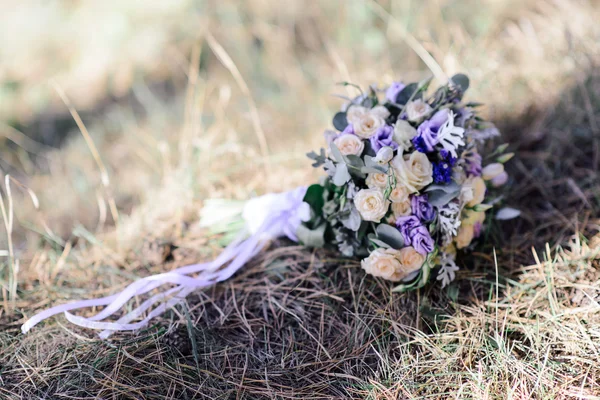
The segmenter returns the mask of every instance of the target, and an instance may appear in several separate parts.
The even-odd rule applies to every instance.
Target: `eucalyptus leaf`
[[[396,104],[405,105],[408,101],[418,89],[418,84],[416,83],[412,83],[410,84],[405,86],[398,94],[395,102]]]
[[[347,117],[345,112],[340,112],[336,113],[333,119],[333,125],[338,131],[342,131],[346,128],[348,124]]]
[[[431,185],[424,190],[424,191],[428,193],[428,199],[429,203],[436,207],[442,207],[447,204],[452,200],[456,198],[460,194],[461,188],[456,182],[453,181],[449,184],[445,185],[437,184]]]
[[[337,186],[342,186],[348,182],[351,178],[350,174],[349,173],[347,165],[343,163],[341,163],[337,165],[335,173],[332,179],[333,183]]]
[[[460,73],[451,77],[451,81],[453,85],[460,89],[460,91],[464,93],[469,87],[470,82],[468,77],[464,74]]]
[[[377,226],[376,232],[379,239],[391,247],[395,249],[400,249],[404,247],[404,240],[402,235],[399,230],[394,227],[390,225],[385,224],[381,224]]]
[[[340,222],[342,223],[344,227],[353,231],[358,231],[361,225],[361,219],[360,214],[356,208],[352,205],[350,213],[345,217],[344,218],[340,218]]]
[[[323,247],[325,243],[324,236],[326,224],[322,224],[314,229],[309,229],[306,225],[302,224],[298,227],[296,233],[300,243],[308,247],[317,247],[315,248]]]
[[[344,157],[338,148],[334,143],[331,143],[330,147],[334,160],[339,163],[345,163],[345,161]]]
[[[369,241],[381,248],[392,248],[388,244],[378,239],[377,238],[374,234],[370,234],[368,237]]]

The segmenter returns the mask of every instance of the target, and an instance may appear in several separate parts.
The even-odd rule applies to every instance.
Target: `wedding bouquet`
[[[362,267],[368,274],[401,283],[393,290],[402,291],[419,288],[427,283],[434,270],[443,287],[452,281],[458,268],[455,261],[457,251],[470,247],[473,240],[481,234],[488,210],[502,198],[492,192],[507,182],[508,177],[502,165],[513,155],[504,153],[508,145],[500,145],[486,156],[482,152],[486,140],[500,135],[494,125],[477,115],[478,103],[463,103],[462,98],[469,85],[466,75],[457,74],[448,83],[429,94],[430,80],[407,84],[396,82],[384,89],[372,87],[346,103],[333,119],[334,131],[325,131],[327,148],[308,154],[315,167],[322,167],[327,174],[320,183],[286,192],[261,196],[244,203],[207,200],[201,224],[230,232],[243,226],[237,236],[214,261],[186,266],[137,280],[118,293],[104,298],[79,301],[50,308],[32,317],[21,327],[24,333],[42,320],[62,312],[69,321],[83,327],[102,330],[100,336],[107,339],[114,331],[142,329],[152,319],[183,300],[194,290],[205,288],[228,279],[276,238],[285,236],[308,247],[330,247],[347,257],[360,257]],[[133,299],[139,297],[146,298],[138,306],[114,321],[110,319]],[[72,309],[105,306],[97,315],[86,317],[71,314]],[[516,210],[503,209],[501,219],[516,216]]]
[[[500,146],[487,159],[493,161],[484,166],[480,151],[487,139],[500,135],[497,129],[477,115],[478,103],[463,103],[462,99],[469,83],[466,75],[458,74],[432,94],[427,94],[430,80],[406,85],[397,81],[383,91],[373,87],[347,103],[333,118],[334,131],[325,131],[327,150],[307,154],[314,162],[313,167],[323,167],[328,176],[321,183],[308,188],[304,200],[311,208],[311,219],[302,223],[297,232],[300,242],[308,246],[337,248],[345,257],[362,257],[361,266],[367,273],[396,282],[404,282],[394,289],[400,291],[422,287],[428,281],[433,268],[437,266],[437,278],[444,286],[454,279],[458,267],[455,262],[456,252],[467,247],[481,234],[487,211],[493,204],[491,189],[501,186],[509,179],[502,165],[512,156],[503,153],[507,146]]]

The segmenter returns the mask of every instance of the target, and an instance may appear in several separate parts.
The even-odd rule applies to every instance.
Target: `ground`
[[[422,6],[401,2],[310,3],[290,2],[290,9],[280,10],[267,1],[238,5],[228,2],[200,11],[201,21],[175,24],[179,28],[203,26],[193,39],[166,23],[165,33],[188,40],[168,42],[178,69],[171,79],[157,67],[171,60],[163,57],[146,70],[156,83],[123,84],[126,95],[115,101],[79,102],[80,93],[59,79],[57,88],[64,91],[74,115],[58,100],[43,107],[53,112],[51,131],[62,136],[55,144],[36,134],[44,121],[8,110],[18,123],[11,124],[0,167],[14,178],[11,194],[3,186],[4,226],[8,226],[11,199],[15,221],[0,244],[14,254],[0,268],[0,398],[202,398],[385,399],[414,398],[539,399],[600,397],[600,284],[600,76],[597,72],[597,11],[593,3],[532,1],[496,3],[428,2]],[[402,75],[415,80],[429,73],[415,52],[421,45],[431,53],[443,71],[470,73],[472,85],[468,98],[487,103],[486,113],[500,128],[515,157],[507,166],[511,177],[505,196],[507,204],[523,211],[518,221],[490,221],[480,246],[460,259],[462,268],[454,284],[443,290],[434,282],[416,293],[392,294],[390,283],[365,276],[356,262],[325,251],[310,251],[283,240],[274,244],[226,283],[193,295],[142,332],[116,335],[105,342],[57,317],[22,336],[19,325],[36,311],[69,300],[109,294],[136,278],[216,256],[224,238],[198,227],[198,213],[207,197],[241,198],[312,182],[319,177],[303,154],[321,145],[321,134],[339,101],[329,93],[345,93],[332,84],[345,80],[366,84]],[[94,77],[94,98],[110,98]],[[16,89],[12,96],[25,106],[28,98]],[[25,87],[40,76],[26,76],[17,88]],[[82,124],[55,121],[77,121],[76,110],[81,110]],[[174,21],[189,13],[170,11]]]

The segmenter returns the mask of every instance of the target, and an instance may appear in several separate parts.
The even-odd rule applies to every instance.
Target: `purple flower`
[[[417,217],[413,215],[409,216],[403,216],[398,218],[396,222],[396,226],[401,233],[404,239],[405,245],[411,245],[411,231],[422,224]]]
[[[385,95],[387,100],[388,100],[393,103],[396,103],[396,99],[399,93],[405,88],[405,84],[401,82],[393,82],[388,88]]]
[[[352,124],[348,124],[344,130],[343,129],[342,134],[355,134],[354,129]]]
[[[411,242],[416,251],[423,255],[426,255],[434,250],[434,242],[427,229],[425,226],[421,225],[411,231],[412,238]]]
[[[443,149],[440,152],[442,159],[441,161],[433,163],[433,178],[435,183],[449,183],[452,178],[452,168],[456,162],[456,158],[452,157],[452,155],[447,150]]]
[[[393,132],[394,128],[388,125],[384,125],[378,129],[374,135],[369,139],[372,147],[375,152],[379,151],[383,147],[392,147],[395,151],[398,147],[398,144],[393,141]]]
[[[482,172],[482,158],[480,154],[475,152],[468,152],[464,157],[465,162],[466,166],[465,170],[468,176],[480,176]]]
[[[483,226],[481,222],[476,222],[474,225],[474,237],[476,238],[480,236],[482,231]]]
[[[428,196],[427,194],[419,196],[413,195],[411,201],[411,205],[412,213],[418,217],[422,221],[428,222],[433,220],[435,216],[435,210],[433,206],[428,202]]]
[[[414,247],[416,251],[421,254],[426,255],[434,250],[434,242],[427,229],[419,220],[416,216],[412,215],[410,216],[399,217],[396,223],[397,228],[399,229],[403,237],[405,245]]]
[[[447,109],[442,109],[435,113],[432,118],[421,123],[417,129],[418,135],[413,139],[413,143],[417,149],[417,150],[425,153],[432,152],[436,144],[438,144],[438,136],[439,130],[448,120],[449,113]],[[416,143],[420,144],[418,147]]]

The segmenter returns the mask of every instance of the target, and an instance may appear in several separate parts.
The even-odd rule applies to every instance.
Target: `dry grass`
[[[39,195],[39,211],[32,203],[29,193],[12,181],[10,196],[3,195],[7,221],[12,198],[15,223],[10,235],[0,232],[0,251],[11,248],[15,257],[0,258],[0,398],[286,398],[309,399],[350,398],[389,399],[404,398],[509,399],[599,398],[600,275],[598,261],[600,250],[600,77],[597,73],[600,10],[591,2],[553,1],[289,2],[284,9],[275,2],[254,0],[249,2],[212,2],[198,15],[179,3],[164,24],[152,28],[165,37],[179,31],[163,45],[170,50],[138,63],[144,79],[162,80],[171,96],[142,81],[123,84],[132,92],[114,104],[103,104],[111,85],[97,84],[119,66],[111,61],[90,80],[91,99],[84,103],[68,83],[69,69],[56,82],[76,108],[97,106],[100,113],[81,115],[95,146],[76,132],[59,149],[49,150],[7,127],[0,129],[10,143],[2,148],[1,167]],[[247,198],[251,194],[285,189],[317,179],[303,153],[321,145],[321,134],[338,102],[331,95],[333,82],[348,80],[362,84],[390,80],[396,73],[415,79],[427,74],[414,51],[426,48],[445,72],[465,71],[473,78],[471,98],[488,102],[488,114],[500,125],[517,156],[510,166],[513,179],[506,194],[509,204],[523,210],[523,217],[514,223],[490,223],[482,246],[465,258],[458,282],[442,292],[436,284],[410,295],[391,295],[389,284],[366,277],[354,263],[320,251],[315,253],[280,241],[227,283],[195,295],[138,335],[122,334],[109,342],[96,340],[91,333],[72,328],[61,316],[22,337],[17,327],[36,310],[68,300],[111,293],[136,278],[215,256],[221,239],[197,228],[198,212],[205,197]],[[52,74],[26,75],[20,88],[51,78]],[[61,108],[60,96],[51,94],[54,114]],[[29,109],[27,98],[18,91],[19,106]],[[49,34],[48,49],[61,42]],[[10,110],[16,120],[28,117]]]

